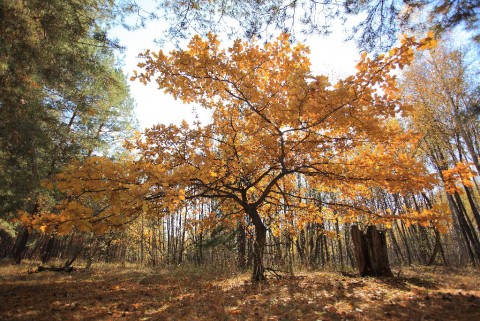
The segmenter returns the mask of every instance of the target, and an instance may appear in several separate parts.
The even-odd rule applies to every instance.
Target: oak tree
[[[399,218],[375,211],[368,201],[376,187],[392,193],[414,192],[433,187],[435,180],[413,156],[418,138],[415,133],[404,129],[400,118],[411,111],[398,96],[394,71],[407,65],[413,57],[415,48],[427,48],[435,44],[431,36],[417,42],[413,37],[404,37],[401,46],[375,58],[362,55],[355,74],[332,84],[326,76],[311,74],[307,47],[301,44],[292,45],[288,35],[283,34],[276,40],[262,46],[237,40],[228,48],[223,48],[216,36],[210,34],[207,39],[195,36],[186,50],[177,50],[169,53],[145,51],[142,55],[144,61],[133,78],[145,83],[154,80],[162,89],[185,102],[195,102],[212,111],[212,120],[209,124],[156,125],[128,145],[137,152],[138,159],[120,162],[98,157],[75,163],[57,177],[56,188],[68,195],[54,213],[47,213],[33,218],[33,224],[45,230],[70,231],[73,227],[100,232],[126,224],[142,213],[153,214],[173,212],[186,203],[204,199],[215,199],[218,204],[204,220],[208,222],[229,221],[235,227],[248,221],[255,226],[253,280],[265,279],[263,259],[267,231],[287,230],[294,221],[297,226],[311,222],[321,222],[326,217],[334,215],[343,222],[361,221],[368,225]],[[435,222],[440,221],[440,214],[429,211],[428,218]],[[422,213],[416,213],[417,219],[422,219]]]

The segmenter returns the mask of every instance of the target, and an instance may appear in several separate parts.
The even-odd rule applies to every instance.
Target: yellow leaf
[[[180,201],[184,201],[185,199],[185,190],[181,189],[179,191],[179,199]]]

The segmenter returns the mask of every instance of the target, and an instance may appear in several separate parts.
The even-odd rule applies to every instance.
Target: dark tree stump
[[[351,230],[357,262],[358,269],[361,276],[376,276],[374,277],[382,276],[389,277],[393,276],[389,264],[386,240],[386,236],[384,232],[378,231],[375,226],[368,226],[366,233],[359,230],[358,226],[353,225]]]

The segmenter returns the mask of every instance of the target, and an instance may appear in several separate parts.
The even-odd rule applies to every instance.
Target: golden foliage
[[[442,175],[447,193],[452,194],[458,193],[461,194],[464,192],[462,187],[473,187],[474,185],[472,178],[478,174],[471,169],[472,164],[462,162],[458,162],[453,168],[442,171]]]
[[[410,63],[416,50],[430,47],[435,43],[430,37],[417,42],[413,37],[404,37],[400,46],[373,59],[364,54],[357,65],[357,73],[332,85],[324,75],[311,75],[308,48],[301,44],[293,45],[286,34],[262,46],[237,40],[230,48],[223,49],[217,37],[211,34],[205,40],[196,35],[190,42],[187,49],[155,53],[148,50],[141,55],[144,59],[132,79],[146,83],[154,79],[162,90],[187,103],[194,102],[214,111],[211,123],[203,126],[199,124],[159,125],[152,127],[127,145],[138,152],[138,161],[113,161],[103,157],[95,157],[73,163],[55,178],[55,187],[67,196],[54,214],[43,214],[34,220],[36,226],[54,226],[59,233],[66,233],[74,226],[80,230],[102,233],[110,228],[121,227],[142,213],[152,215],[173,212],[196,199],[219,199],[218,211],[203,218],[207,225],[220,217],[233,226],[246,214],[256,211],[263,220],[272,226],[272,231],[288,230],[294,225],[301,229],[310,223],[320,224],[326,220],[355,221],[360,215],[374,219],[379,216],[364,201],[372,196],[372,188],[382,188],[392,193],[416,192],[433,186],[437,182],[413,156],[419,137],[399,124],[398,118],[409,113],[411,109],[399,98],[394,71]]]

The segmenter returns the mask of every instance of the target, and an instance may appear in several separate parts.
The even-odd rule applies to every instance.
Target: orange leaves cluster
[[[463,187],[473,187],[474,185],[472,178],[478,174],[471,168],[472,164],[462,162],[458,162],[453,168],[442,171],[443,179],[447,193],[452,194],[458,193],[461,194],[463,193]]]
[[[132,78],[144,83],[154,80],[162,89],[185,102],[195,102],[213,111],[212,122],[207,125],[154,126],[128,145],[139,154],[136,162],[114,162],[105,158],[95,158],[73,164],[57,177],[56,187],[68,196],[58,209],[62,220],[56,225],[77,224],[78,217],[89,224],[82,227],[94,230],[104,222],[109,226],[120,226],[144,212],[151,214],[171,212],[196,199],[217,199],[222,216],[238,220],[245,213],[254,209],[264,221],[285,229],[293,225],[302,227],[310,223],[322,223],[325,219],[373,214],[362,200],[371,196],[371,189],[381,187],[393,193],[421,190],[432,186],[433,180],[413,156],[418,137],[402,128],[394,118],[410,110],[398,97],[394,70],[408,64],[413,56],[413,49],[432,45],[432,39],[418,41],[405,37],[400,46],[389,53],[372,59],[364,54],[357,66],[358,73],[331,85],[327,77],[311,75],[308,48],[301,44],[293,45],[286,34],[262,46],[237,40],[228,48],[223,48],[216,36],[209,34],[206,40],[196,35],[185,50],[176,50],[169,53],[145,51],[142,55],[141,72],[135,72]],[[315,191],[329,196],[320,203]],[[219,215],[209,215],[211,221]]]
[[[450,210],[448,204],[442,202],[433,204],[431,208],[424,209],[420,211],[405,209],[404,213],[397,215],[392,215],[389,211],[386,216],[385,214],[378,218],[378,223],[383,223],[386,228],[392,228],[392,222],[398,220],[403,220],[407,227],[413,224],[419,224],[425,227],[433,227],[437,229],[440,233],[447,233],[448,224],[452,221]]]
[[[59,234],[68,234],[74,229],[84,232],[94,232],[100,234],[107,232],[112,228],[121,228],[141,212],[143,199],[148,193],[148,187],[140,183],[144,171],[143,167],[130,161],[116,162],[106,157],[91,157],[82,162],[75,161],[67,166],[62,173],[58,174],[47,184],[48,188],[57,190],[64,195],[64,199],[51,210],[37,213],[33,216],[23,215],[25,221],[29,221],[29,225],[39,228],[45,232],[55,232]]]

